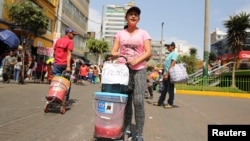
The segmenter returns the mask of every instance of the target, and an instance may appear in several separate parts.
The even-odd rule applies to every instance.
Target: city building
[[[226,37],[225,37],[222,39],[217,41],[212,44],[211,45],[211,49],[210,51],[214,53],[217,57],[217,58],[221,60],[222,64],[226,64],[226,63],[234,61],[234,55],[230,47],[228,47]],[[245,45],[244,46],[237,56],[237,63],[238,67],[243,62],[250,62],[250,29],[246,30],[247,34],[245,41]]]
[[[220,30],[218,29],[220,28],[217,28],[212,32],[210,38],[211,36],[211,44],[213,44],[225,38],[227,34],[227,33]]]
[[[54,28],[56,17],[55,18],[56,13],[57,5],[58,0],[50,0],[46,1],[36,0],[32,0],[34,6],[40,7],[40,8],[44,9],[44,14],[49,20],[49,22],[47,30],[45,34],[29,41],[25,41],[22,37],[21,33],[17,31],[19,30],[18,27],[17,27],[13,25],[12,24],[7,14],[7,10],[5,9],[5,5],[10,3],[13,2],[21,2],[24,0],[0,0],[0,28],[4,29],[8,29],[14,32],[20,38],[21,42],[21,43],[28,42],[32,44],[32,46],[42,46],[47,48],[51,48],[53,45],[53,35],[55,28]]]
[[[126,11],[131,7],[136,5],[135,4],[134,0],[131,0],[131,1],[123,6],[115,5],[107,5],[105,9],[106,9],[104,13],[105,13],[104,18],[103,16],[102,26],[103,26],[101,30],[102,30],[101,37],[102,38],[110,43],[110,46],[114,45],[113,44],[113,39],[115,34],[119,31],[123,29],[126,24],[125,15]]]
[[[65,28],[70,27],[80,34],[74,38],[75,47],[73,53],[74,56],[79,57],[83,57],[88,50],[86,47],[86,41],[88,37],[88,33],[87,29],[88,25],[89,5],[89,0],[32,0],[34,6],[40,7],[43,11],[45,15],[49,20],[48,28],[46,34],[35,38],[31,41],[27,41],[34,47],[53,48],[53,43],[65,34]],[[7,15],[4,5],[13,2],[21,2],[24,0],[0,0],[0,28],[5,29],[9,29],[16,33],[21,40],[21,42],[25,42],[21,38],[20,33],[16,32],[11,23]]]
[[[86,42],[88,38],[88,28],[87,30],[88,25],[89,5],[89,0],[60,0],[58,4],[58,10],[56,18],[57,16],[56,30],[54,38],[54,40],[56,40],[65,34],[65,28],[69,27],[79,33],[79,35],[74,37],[74,43],[75,47],[73,53],[74,57],[82,57],[89,52],[88,48],[86,48]]]

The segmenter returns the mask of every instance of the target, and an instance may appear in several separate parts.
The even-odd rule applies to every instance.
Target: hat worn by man
[[[66,35],[68,33],[72,33],[76,35],[79,34],[72,29],[73,28],[66,28],[65,31]]]
[[[170,44],[165,44],[165,47],[167,47],[171,46],[175,48],[175,43],[173,42]]]
[[[126,13],[126,15],[131,12],[134,11],[139,15],[140,15],[141,11],[138,7],[134,6],[130,8],[129,8]]]

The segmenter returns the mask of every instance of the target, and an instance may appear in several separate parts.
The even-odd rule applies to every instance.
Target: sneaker
[[[144,141],[143,137],[141,136],[137,136],[135,141]]]
[[[157,103],[159,102],[154,102],[153,105],[156,106],[162,106],[162,104]]]
[[[169,109],[173,107],[172,105],[168,104],[165,106],[163,107]]]
[[[124,137],[124,141],[132,141],[132,136],[131,131],[126,131]]]

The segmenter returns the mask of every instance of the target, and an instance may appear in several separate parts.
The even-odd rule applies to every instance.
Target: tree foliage
[[[196,56],[197,54],[197,49],[195,48],[190,48],[190,52],[189,52],[191,56]]]
[[[227,32],[227,43],[228,47],[232,50],[232,52],[234,55],[234,63],[232,75],[232,87],[236,87],[235,82],[235,78],[236,60],[238,56],[240,51],[241,51],[245,44],[246,34],[247,36],[246,29],[249,28],[250,28],[250,14],[244,13],[246,12],[242,12],[237,15],[231,16],[230,15],[229,20],[225,21],[224,24],[228,31]]]
[[[102,57],[103,53],[110,51],[109,44],[107,41],[99,40],[92,38],[91,38],[87,40],[86,45],[88,47],[90,51],[90,52],[94,53],[94,54],[96,58],[96,63],[97,61],[97,59],[100,54]]]
[[[181,62],[186,64],[188,74],[191,74],[195,72],[196,70],[197,72],[197,58],[193,55],[182,55],[184,56],[179,56],[178,60]]]
[[[42,9],[33,5],[31,1],[27,0],[23,1],[25,2],[17,3],[11,3],[7,4],[6,8],[7,8],[8,15],[11,21],[14,26],[18,26],[22,28],[25,32],[33,34],[33,36],[38,36],[46,33],[48,26],[48,18],[45,16],[44,15]]]

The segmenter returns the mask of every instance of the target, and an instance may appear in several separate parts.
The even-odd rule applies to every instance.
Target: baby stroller
[[[96,92],[94,93],[95,97],[95,120],[94,137],[94,141],[103,141],[108,140],[123,141],[124,139],[123,129],[124,115],[125,108],[127,101],[128,97],[127,93],[127,89],[129,78],[129,70],[126,64],[122,64],[116,63],[105,62],[103,66],[103,68],[101,76],[101,92]]]
[[[47,101],[46,102],[44,109],[44,112],[47,113],[49,112],[49,110],[57,108],[60,108],[60,113],[63,114],[66,112],[65,103],[65,97],[70,86],[70,73],[63,72],[61,76],[55,76],[52,78],[48,93],[49,94],[45,97]]]

